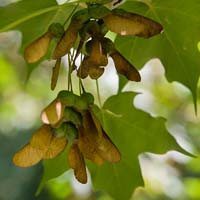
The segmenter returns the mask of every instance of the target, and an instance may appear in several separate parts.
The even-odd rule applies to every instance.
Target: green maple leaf
[[[148,152],[160,154],[163,154],[170,150],[175,150],[190,156],[191,155],[180,147],[175,140],[167,131],[165,125],[165,120],[162,118],[153,118],[148,114],[134,108],[133,105],[133,98],[135,94],[131,92],[126,92],[110,97],[105,103],[101,112],[95,113],[103,125],[106,132],[114,143],[119,149],[123,159],[118,163],[113,164],[109,163],[106,163],[101,166],[97,166],[91,162],[87,162],[95,189],[100,189],[107,192],[117,200],[128,200],[131,196],[135,188],[139,186],[143,186],[143,179],[141,173],[138,157],[141,153]],[[43,187],[45,182],[62,174],[69,169],[68,159],[67,161],[68,147],[65,152],[55,159],[44,161],[44,168],[43,177],[37,192],[38,195]]]
[[[139,186],[143,186],[143,181],[139,164],[138,157],[140,153],[149,152],[159,154],[163,154],[170,150],[174,150],[190,155],[179,146],[176,141],[167,131],[165,125],[165,120],[161,118],[154,119],[148,114],[134,108],[133,105],[133,98],[135,94],[131,92],[126,92],[110,97],[105,103],[101,113],[96,113],[99,118],[102,122],[106,132],[111,138],[114,143],[119,149],[122,155],[122,160],[118,163],[113,164],[107,163],[101,166],[96,167],[92,164],[88,165],[92,174],[92,180],[95,187],[106,191],[117,200],[128,200],[131,196],[135,188]],[[118,114],[116,116],[112,113]]]
[[[25,47],[33,41],[39,37],[47,31],[49,26],[53,23],[60,22],[58,23],[64,24],[65,21],[71,13],[75,5],[76,4],[69,3],[61,5],[57,4],[56,0],[45,0],[40,2],[33,0],[23,0],[18,2],[10,4],[4,7],[0,7],[0,32],[3,32],[13,30],[19,30],[22,34],[22,42],[20,51],[23,53]],[[29,74],[37,66],[39,62],[33,64],[29,64],[28,66]]]
[[[56,158],[43,161],[43,173],[42,178],[39,185],[37,190],[36,195],[39,195],[43,188],[46,182],[61,175],[69,169],[68,156],[68,154],[69,148],[66,148],[66,149],[63,153],[56,157]]]
[[[198,50],[197,45],[200,40],[200,0],[194,0],[189,1],[181,0],[177,1],[171,0],[166,1],[160,0],[136,0],[134,1],[128,1],[122,5],[122,8],[130,12],[134,12],[151,18],[161,23],[164,28],[164,32],[157,36],[147,39],[135,37],[126,37],[118,36],[115,43],[118,49],[122,52],[124,56],[134,64],[137,69],[141,68],[146,62],[152,58],[159,58],[165,67],[167,77],[169,81],[179,81],[191,89],[195,102],[196,100],[196,91],[197,83],[200,73],[200,53]]]

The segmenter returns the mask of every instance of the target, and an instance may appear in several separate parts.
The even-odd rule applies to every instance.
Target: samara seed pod
[[[64,27],[59,23],[52,23],[49,27],[49,29],[48,30],[52,33],[53,37],[57,38],[61,38],[64,33]]]
[[[112,58],[114,62],[116,70],[117,70],[117,72],[125,76],[129,80],[138,82],[141,81],[141,77],[139,73],[136,68],[123,57],[119,52],[116,51],[110,54],[110,55]]]
[[[102,54],[104,53],[102,47],[101,43],[98,39],[92,38],[92,40],[88,41],[86,44],[86,50],[89,55],[89,59],[88,62],[89,66],[93,65],[98,66],[106,66],[108,64],[108,60],[106,55]]]
[[[96,136],[97,151],[100,156],[105,160],[109,162],[119,162],[121,159],[121,155],[119,150],[118,149],[109,137],[105,132],[102,127],[100,121],[99,121],[94,113],[94,112],[95,107],[93,110],[91,106],[89,111],[90,115],[90,120],[92,121],[96,128],[98,133]],[[97,106],[97,111],[99,110]],[[92,123],[91,121],[90,123]]]
[[[78,31],[80,28],[80,24],[77,22],[73,20],[72,20],[68,27],[63,36],[58,43],[54,51],[52,58],[54,59],[58,59],[67,54],[74,45],[76,41],[78,35]]]
[[[127,36],[129,35],[142,37],[147,38],[151,37],[160,33],[163,29],[162,25],[157,22],[153,20],[137,14],[127,12],[121,9],[114,9],[112,12],[102,18],[105,24],[109,30],[116,33],[122,35]]]
[[[57,84],[59,74],[61,61],[61,58],[60,58],[56,60],[56,63],[52,70],[51,85],[51,90],[54,90]]]
[[[87,105],[93,105],[94,103],[94,96],[90,93],[84,92],[81,94],[81,98],[89,104]]]
[[[64,111],[65,106],[64,105],[59,98],[57,98],[49,104],[42,112],[41,115],[41,119],[44,124],[49,124],[53,127],[58,127],[62,119]]]
[[[44,154],[47,151],[52,139],[53,135],[51,128],[49,125],[44,125],[46,124],[42,125],[39,129],[34,132],[32,136],[30,141],[30,145],[34,148],[38,149],[43,150]]]
[[[59,92],[57,96],[57,100],[58,98],[64,106],[70,107],[74,106],[76,98],[76,95],[69,91],[63,90]]]
[[[87,175],[85,163],[83,156],[78,147],[75,143],[71,145],[69,152],[68,158],[70,167],[74,170],[74,174],[76,178],[79,182],[84,184],[87,183]]]
[[[79,68],[78,67],[77,75],[79,78],[84,79],[88,76],[89,70],[89,64],[88,59],[89,61],[89,56],[85,56]]]
[[[103,67],[95,66],[91,66],[89,69],[89,74],[90,78],[96,80],[102,76],[104,72],[104,68]]]
[[[104,159],[100,156],[97,150],[97,147],[95,139],[94,134],[97,134],[96,129],[93,129],[94,126],[92,124],[88,129],[84,127],[83,126],[79,127],[79,137],[77,143],[80,150],[85,158],[90,160],[96,164],[98,165],[102,165],[104,163]],[[96,132],[93,132],[94,131]]]
[[[52,36],[51,32],[47,31],[47,32],[37,39],[35,40],[25,48],[24,55],[24,59],[25,59],[27,63],[34,63],[40,60],[46,53],[48,49],[50,42],[52,38]]]
[[[42,159],[50,159],[54,158],[64,151],[65,148],[67,144],[67,140],[65,136],[61,137],[57,137],[53,135],[53,136],[47,151],[46,152],[43,156]]]
[[[51,85],[51,90],[54,90],[57,84],[57,82],[59,74],[61,62],[61,58],[59,58],[58,60],[57,58],[55,65],[52,70]]]
[[[77,127],[81,125],[82,123],[82,117],[80,113],[76,111],[71,107],[66,107],[64,111],[63,120],[63,121],[67,122],[71,122],[72,123]]]
[[[73,143],[76,142],[77,138],[78,140],[78,131],[75,125],[72,123],[67,122],[67,123],[64,124],[65,128],[66,136],[69,142]]]
[[[42,150],[34,148],[28,143],[27,145],[26,145],[16,153],[13,157],[13,162],[16,166],[21,167],[30,167],[37,164],[37,163],[41,161],[43,154],[44,154]]]
[[[36,164],[42,159],[44,155],[47,151],[51,142],[52,136],[53,136],[50,127],[47,125],[43,125],[35,132],[33,134],[31,138],[29,143],[26,145],[14,155],[13,159],[13,163],[17,166],[22,167],[28,167],[32,166]]]

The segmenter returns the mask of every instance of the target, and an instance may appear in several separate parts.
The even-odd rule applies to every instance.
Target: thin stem
[[[100,107],[102,107],[101,99],[100,95],[99,84],[97,79],[96,82],[97,95]]]

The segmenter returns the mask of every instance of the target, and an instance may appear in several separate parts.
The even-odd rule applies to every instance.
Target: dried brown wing
[[[34,63],[41,59],[46,53],[48,49],[52,36],[53,35],[49,32],[47,32],[39,38],[34,41],[29,45],[25,48],[24,57],[28,64],[29,63]]]
[[[56,86],[59,74],[60,67],[61,63],[61,58],[57,59],[56,63],[52,70],[51,85],[51,90],[54,90]]]
[[[62,119],[64,113],[64,109],[65,107],[59,99],[56,99],[50,103],[42,112],[41,114],[41,118],[42,122],[46,124],[50,124],[53,127],[57,127]]]
[[[89,77],[90,75],[91,79],[95,79],[96,80],[103,75],[104,71],[104,68],[102,68],[98,66],[90,66],[89,71]]]
[[[162,25],[150,19],[140,15],[123,11],[119,12],[119,9],[118,9],[112,13],[111,13],[102,18],[103,19],[108,29],[113,32],[117,33],[121,35],[132,35],[147,38],[151,37],[160,33],[163,29]]]
[[[99,135],[98,139],[97,137],[97,142],[98,152],[101,157],[105,160],[109,161],[110,162],[117,162],[121,160],[121,156],[120,152],[116,146],[115,146],[111,140],[103,130],[103,134],[101,135]]]
[[[92,119],[95,126],[98,132],[99,133],[95,135],[94,139],[96,143],[96,148],[98,153],[103,159],[108,161],[111,162],[116,162],[120,161],[121,157],[120,153],[118,149],[113,143],[106,133],[104,131],[101,125],[101,124],[92,111],[91,109],[90,111],[91,119]],[[90,123],[91,125],[91,122]]]
[[[89,56],[89,65],[102,66],[106,66],[108,64],[108,60],[106,55],[102,54],[104,53],[102,47],[101,42],[97,39],[93,38],[93,39],[88,42],[90,42],[89,46],[92,46],[89,48],[91,48]]]
[[[48,149],[45,154],[44,154],[42,158],[45,159],[51,159],[57,156],[62,152],[63,152],[67,144],[67,140],[66,137],[57,137],[53,136],[53,137],[50,144]]]
[[[117,70],[117,72],[125,76],[129,80],[138,82],[141,81],[141,78],[139,73],[136,68],[123,57],[119,52],[116,51],[110,54],[110,55],[112,58],[114,62],[116,70]]]
[[[81,78],[82,79],[86,78],[88,76],[89,70],[89,60],[88,62],[89,58],[88,56],[85,56],[77,72],[77,76]]]
[[[92,134],[98,134],[95,132],[91,132],[94,130],[92,129],[84,129],[84,127],[80,127],[79,130],[79,136],[78,141],[77,143],[80,150],[84,156],[86,158],[90,160],[96,164],[98,165],[102,165],[104,163],[104,159],[101,157],[97,151],[97,147],[95,139],[95,135]]]
[[[51,127],[48,125],[42,125],[32,136],[30,142],[31,147],[35,148],[35,149],[40,150],[43,152],[43,156],[45,154],[48,149],[52,139],[53,135],[51,131]]]
[[[69,53],[70,50],[74,45],[76,41],[78,35],[78,31],[80,24],[75,21],[71,21],[71,22],[68,27],[63,36],[58,43],[55,49],[52,57],[54,58],[52,59],[56,59],[60,58],[66,54]]]
[[[28,144],[26,145],[16,153],[13,157],[13,162],[16,166],[23,167],[28,167],[32,166],[36,164],[42,159],[43,151],[40,150],[32,147],[30,144]]]
[[[72,144],[70,148],[68,158],[70,166],[74,171],[75,176],[78,181],[84,184],[87,183],[87,175],[85,163],[83,156],[78,147],[77,144]]]

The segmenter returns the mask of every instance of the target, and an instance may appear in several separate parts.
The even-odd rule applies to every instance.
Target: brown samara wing
[[[70,167],[74,170],[74,174],[76,178],[79,182],[84,184],[87,183],[87,175],[85,163],[83,156],[78,147],[75,143],[71,145],[69,152],[68,158]]]
[[[74,20],[72,20],[68,27],[63,36],[58,43],[54,51],[52,58],[54,59],[58,59],[67,54],[74,45],[76,41],[78,35],[78,31],[80,27],[80,24]]]
[[[44,33],[42,36],[35,40],[25,48],[24,57],[27,63],[34,63],[40,60],[46,53],[48,49],[52,36],[53,35],[49,32]]]
[[[43,150],[37,149],[33,147],[28,143],[29,144],[27,144],[16,153],[13,157],[13,162],[16,166],[23,167],[30,167],[36,164],[40,161],[41,161],[43,154]]]
[[[57,84],[57,82],[59,74],[61,62],[61,58],[59,58],[58,60],[57,58],[55,65],[52,70],[51,85],[51,90],[54,90]]]
[[[117,70],[117,72],[125,76],[129,80],[138,82],[141,81],[141,77],[139,73],[135,67],[122,56],[119,52],[116,51],[110,54],[110,55],[112,58],[114,62],[116,70]]]
[[[158,34],[163,30],[163,28],[161,24],[153,20],[143,16],[134,13],[130,13],[125,11],[121,9],[114,9],[111,13],[103,17],[103,20],[105,24],[109,30],[118,34],[126,36],[130,35],[135,36],[143,37],[144,38],[148,38]]]
[[[51,159],[57,156],[64,151],[65,148],[67,144],[67,140],[66,137],[62,136],[64,137],[59,137],[53,136],[53,137],[50,144],[48,149],[45,154],[44,154],[42,158],[45,159]]]

